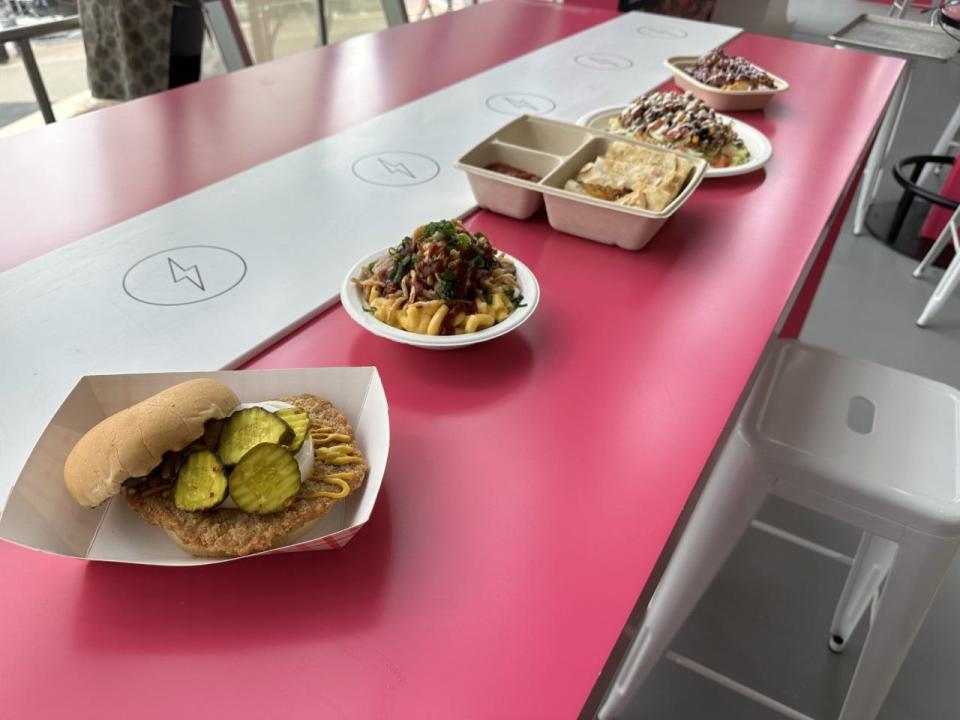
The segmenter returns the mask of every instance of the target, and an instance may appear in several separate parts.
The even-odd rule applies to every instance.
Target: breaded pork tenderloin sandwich
[[[241,404],[232,389],[214,380],[196,379],[173,386],[100,422],[80,439],[67,458],[64,469],[66,487],[78,503],[91,509],[123,491],[130,506],[148,523],[163,528],[182,549],[199,557],[235,557],[295,543],[338,502],[360,487],[368,470],[348,420],[331,402],[307,393],[253,404]]]

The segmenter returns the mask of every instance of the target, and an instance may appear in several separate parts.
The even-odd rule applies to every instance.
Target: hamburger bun
[[[159,465],[165,452],[181,450],[203,435],[205,422],[226,417],[240,401],[237,396],[227,385],[211,379],[195,379],[171,387],[100,422],[80,439],[69,454],[64,467],[64,476],[66,487],[75,500],[84,507],[93,508],[121,491],[124,481],[132,477],[143,477]]]

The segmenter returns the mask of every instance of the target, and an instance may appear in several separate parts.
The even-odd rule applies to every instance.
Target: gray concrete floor
[[[848,568],[841,563],[809,552],[751,528],[674,643],[672,649],[815,718],[836,718],[865,634],[863,623],[844,655],[834,655],[827,648],[829,623]],[[919,329],[915,324],[941,273],[938,269],[919,281],[910,276],[916,264],[866,235],[854,237],[848,217],[802,333],[802,340],[906,370],[960,387],[960,295],[955,295],[930,329]],[[947,720],[960,717],[960,561],[955,560],[879,716],[880,720]],[[627,717],[685,720],[771,720],[780,716],[663,659],[635,701]],[[719,0],[716,19],[737,23],[751,30],[822,43],[827,35],[862,12],[884,12],[882,5],[844,0]],[[960,60],[943,65],[923,64],[917,69],[891,159],[928,152],[960,100]],[[777,499],[764,506],[759,519],[852,556],[859,537],[857,530]],[[890,200],[900,196],[887,171],[878,200]]]

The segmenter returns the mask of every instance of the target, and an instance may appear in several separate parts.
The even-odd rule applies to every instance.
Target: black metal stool
[[[914,247],[906,246],[903,240],[897,241],[915,199],[919,198],[928,202],[954,211],[960,204],[920,185],[918,181],[925,166],[929,164],[952,165],[955,161],[954,157],[933,155],[909,156],[896,163],[893,170],[894,179],[904,190],[895,210],[884,239],[886,244],[908,256],[918,259],[926,253],[920,246],[922,242],[917,238],[912,239]]]

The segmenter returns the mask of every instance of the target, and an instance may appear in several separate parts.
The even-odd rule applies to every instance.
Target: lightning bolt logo
[[[392,163],[382,158],[378,158],[378,161],[390,175],[399,173],[407,176],[411,179],[417,179],[417,176],[402,162]]]
[[[504,96],[505,101],[517,108],[527,108],[535,111],[539,110],[537,106],[522,98],[515,98],[508,96]]]
[[[202,291],[206,290],[199,270],[197,265],[195,264],[185,268],[179,264],[172,258],[168,256],[167,260],[173,282],[178,283],[186,279]]]
[[[672,38],[679,39],[687,36],[687,32],[676,28],[653,25],[638,26],[637,31],[641,34],[657,38]]]
[[[586,58],[596,65],[611,67],[619,67],[619,63],[609,58],[602,56],[594,55],[590,55]]]

